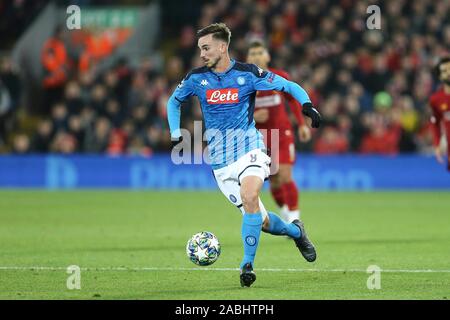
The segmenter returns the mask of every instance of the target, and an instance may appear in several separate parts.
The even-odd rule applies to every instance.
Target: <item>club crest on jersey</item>
[[[201,81],[201,85],[203,86],[207,86],[208,85],[208,81],[205,79]]]
[[[440,104],[442,105],[440,106],[442,111],[446,111],[448,108],[447,104],[446,103],[442,103],[444,104]]]
[[[244,85],[245,83],[246,82],[244,77],[239,76],[237,79],[237,83],[240,85]]]
[[[208,105],[209,104],[232,104],[239,103],[239,90],[236,88],[231,88],[227,89],[211,89],[206,91],[206,96]]]

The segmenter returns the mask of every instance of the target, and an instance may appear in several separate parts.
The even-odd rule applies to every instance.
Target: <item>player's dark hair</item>
[[[248,47],[248,50],[255,48],[260,48],[267,49],[267,47],[263,41],[261,40],[255,40],[251,41]]]
[[[200,38],[207,35],[212,34],[213,38],[224,41],[228,44],[230,43],[231,36],[231,32],[229,28],[223,23],[215,23],[210,25],[209,25],[197,31],[197,38]]]
[[[440,78],[440,66],[443,64],[450,62],[450,56],[445,56],[440,59],[436,65],[435,68],[434,72],[438,79]]]

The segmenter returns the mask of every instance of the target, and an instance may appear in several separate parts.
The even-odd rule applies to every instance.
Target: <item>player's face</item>
[[[225,54],[227,50],[227,46],[225,42],[215,39],[211,33],[207,35],[202,37],[198,41],[198,46],[200,49],[200,57],[207,67],[214,68],[220,60]]]
[[[450,62],[446,62],[446,63],[441,64],[439,70],[440,68],[440,80],[444,82],[449,85],[450,85]]]
[[[270,61],[270,57],[266,49],[262,47],[256,47],[254,48],[250,48],[248,52],[247,58],[247,62],[250,63],[255,64],[260,67],[267,70],[268,64]]]

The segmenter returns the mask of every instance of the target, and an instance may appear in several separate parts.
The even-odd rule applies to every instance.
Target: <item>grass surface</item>
[[[240,234],[241,218],[239,212],[218,192],[142,192],[120,191],[56,191],[0,191],[0,299],[450,299],[450,193],[436,192],[301,193],[302,215],[310,237],[318,249],[318,260],[308,264],[299,254],[292,241],[263,233],[256,260],[257,282],[250,288],[240,288],[237,269],[242,253]],[[194,266],[185,255],[185,245],[190,235],[203,230],[212,231],[221,241],[222,252],[218,261],[208,269]],[[81,266],[81,290],[69,290],[66,286],[67,275],[66,268],[70,265]],[[381,290],[369,290],[366,285],[369,274],[365,272],[369,265],[378,265],[381,269]],[[263,194],[263,201],[272,211],[276,208],[269,194]]]

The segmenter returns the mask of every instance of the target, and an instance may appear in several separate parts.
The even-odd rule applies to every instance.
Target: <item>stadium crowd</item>
[[[439,86],[432,69],[438,58],[449,52],[450,44],[450,3],[444,0],[428,1],[366,1],[344,0],[336,1],[316,0],[294,1],[270,0],[218,0],[204,3],[196,25],[184,25],[178,33],[177,38],[161,38],[161,48],[174,48],[161,52],[165,57],[165,67],[160,69],[150,58],[143,60],[139,67],[133,68],[123,59],[102,74],[95,74],[94,69],[81,71],[64,80],[59,99],[41,117],[32,133],[23,133],[13,126],[8,127],[0,106],[0,130],[4,151],[18,153],[44,152],[71,153],[146,154],[170,150],[170,139],[166,118],[166,101],[174,88],[191,69],[202,65],[198,55],[195,33],[197,29],[214,22],[223,21],[232,29],[231,57],[244,62],[250,40],[261,39],[267,43],[272,57],[272,66],[286,70],[296,82],[307,90],[324,118],[324,125],[313,132],[313,140],[305,144],[297,141],[299,151],[329,154],[352,152],[361,153],[394,154],[406,152],[430,152],[432,144],[429,116],[428,97]],[[9,60],[5,58],[0,69],[0,92],[10,90],[10,97],[17,97],[17,77]],[[192,120],[201,120],[201,111],[198,102],[194,99],[182,109],[182,126],[193,130]],[[381,6],[381,30],[370,30],[366,28],[367,8],[371,3]]]

